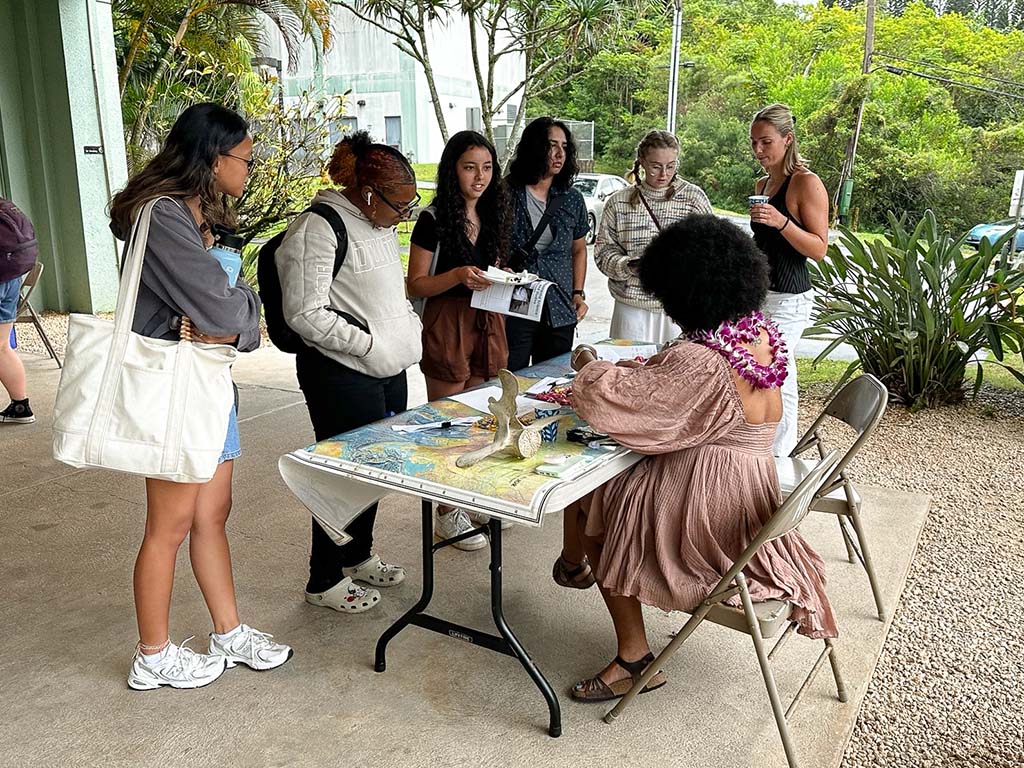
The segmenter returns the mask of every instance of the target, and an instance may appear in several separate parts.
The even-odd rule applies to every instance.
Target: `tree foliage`
[[[776,100],[793,106],[802,152],[831,192],[835,189],[858,103],[867,96],[855,171],[854,205],[862,227],[884,227],[889,211],[918,218],[929,208],[953,231],[1004,216],[1013,175],[1022,162],[1020,122],[1024,119],[1024,102],[883,69],[884,63],[1003,91],[1014,89],[977,76],[1024,82],[1024,32],[992,29],[977,18],[947,11],[940,15],[920,1],[902,4],[898,14],[881,12],[876,18],[876,49],[900,60],[875,58],[876,71],[862,76],[864,7],[778,5],[772,0],[686,0],[681,59],[697,66],[681,70],[676,128],[682,145],[681,173],[703,186],[717,205],[741,210],[760,170],[750,155],[747,136],[749,119],[758,108]],[[619,173],[632,166],[634,146],[648,129],[664,126],[671,36],[663,5],[646,11],[614,43],[606,45],[568,85],[547,95],[535,108],[571,119],[594,120],[598,169]]]

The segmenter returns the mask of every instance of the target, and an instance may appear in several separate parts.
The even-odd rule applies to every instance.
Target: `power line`
[[[1024,89],[1024,83],[1009,80],[1001,78],[958,70],[924,61],[895,56],[874,51],[873,56],[886,59],[905,62],[947,72],[958,75],[996,82],[1018,88]]]
[[[929,74],[891,65],[884,65],[877,69],[883,69],[893,74],[900,75],[906,74],[946,84],[974,90],[993,95],[1000,96],[1020,101],[1024,101],[1024,95],[1004,92]]]

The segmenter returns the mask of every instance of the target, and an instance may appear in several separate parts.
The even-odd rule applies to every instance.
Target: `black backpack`
[[[283,231],[264,244],[259,252],[257,262],[257,274],[259,293],[263,306],[268,333],[273,344],[281,351],[295,354],[310,347],[286,323],[283,316],[281,283],[275,261],[275,253],[286,235]],[[332,206],[326,203],[318,203],[309,207],[305,212],[313,213],[323,218],[332,226],[337,242],[332,277],[336,276],[344,262],[347,252],[348,239],[346,227],[340,215]]]
[[[0,197],[0,282],[6,282],[28,273],[36,263],[38,252],[38,245],[33,225],[28,218],[9,200]]]

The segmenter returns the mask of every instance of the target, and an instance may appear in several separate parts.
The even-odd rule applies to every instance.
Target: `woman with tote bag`
[[[195,341],[200,345],[234,345],[241,353],[259,347],[260,304],[255,292],[241,281],[234,286],[209,248],[213,243],[212,228],[235,223],[225,198],[240,196],[254,161],[247,123],[239,115],[214,103],[194,104],[179,116],[159,153],[113,199],[110,210],[112,231],[121,238],[128,238],[137,220],[136,238],[147,238],[136,295],[125,305],[135,305],[131,332],[151,339]],[[145,533],[134,570],[135,601],[140,639],[127,680],[131,689],[147,690],[166,685],[177,688],[197,688],[214,681],[226,669],[240,663],[263,671],[283,664],[292,655],[292,649],[239,621],[225,524],[231,508],[232,461],[240,455],[236,407],[231,408],[218,467],[209,482],[179,482],[153,477],[146,477],[147,516]],[[206,655],[170,642],[168,631],[170,599],[177,551],[188,536],[191,564],[215,626]],[[118,311],[126,294],[132,298],[127,254],[135,255],[130,242],[126,247],[126,265]]]

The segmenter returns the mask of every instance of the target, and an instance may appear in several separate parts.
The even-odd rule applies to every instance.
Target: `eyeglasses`
[[[389,200],[379,189],[374,186],[370,185],[370,189],[374,191],[378,196],[382,200],[396,213],[400,216],[404,218],[408,217],[419,204],[421,200],[421,195],[417,192],[414,198],[403,206],[398,206]]]
[[[664,165],[653,163],[641,162],[642,167],[649,172],[655,175],[659,175],[664,172],[674,175],[678,168],[677,163],[671,163]]]
[[[252,157],[248,158],[245,158],[228,153],[222,153],[224,156],[239,160],[245,163],[247,168],[247,172],[251,172],[256,164],[256,159]]]

